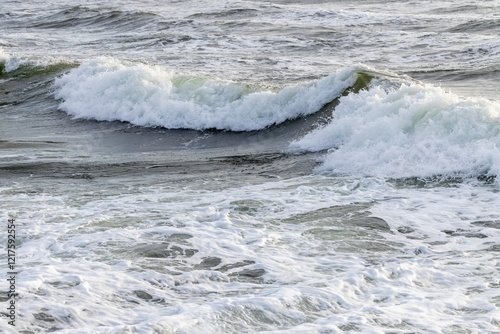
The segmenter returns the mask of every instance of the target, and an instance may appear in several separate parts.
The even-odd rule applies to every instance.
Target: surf
[[[251,84],[175,72],[161,66],[142,63],[121,61],[113,58],[97,58],[72,69],[55,80],[55,97],[59,102],[59,109],[78,119],[127,122],[136,126],[156,128],[248,132],[275,128],[276,133],[295,132],[284,136],[288,142],[287,153],[325,152],[316,171],[349,175],[353,174],[401,178],[478,178],[495,179],[500,172],[500,103],[483,98],[463,97],[436,86],[423,83],[408,77],[373,69],[362,65],[343,68],[322,78],[286,87],[274,87],[263,84]],[[313,116],[311,120],[283,129],[287,124]],[[308,128],[297,131],[297,127]]]
[[[320,165],[316,170],[322,172],[326,171],[338,174],[381,176],[398,178],[417,177],[461,177],[494,177],[500,174],[500,103],[482,98],[468,98],[460,96],[439,87],[412,81],[404,81],[398,84],[373,80],[367,89],[341,97],[329,121],[301,138],[292,142],[289,148],[291,152],[313,152],[326,151]]]
[[[60,100],[59,108],[75,118],[93,119],[100,121],[120,121],[146,127],[161,127],[169,129],[178,129],[244,131],[261,130],[284,122],[316,113],[356,84],[361,67],[353,67],[342,69],[320,79],[283,88],[237,82],[177,73],[160,66],[120,61],[112,58],[99,58],[80,65],[55,81],[55,98]]]

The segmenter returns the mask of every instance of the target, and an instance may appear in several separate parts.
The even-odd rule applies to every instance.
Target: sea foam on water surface
[[[195,193],[194,189],[164,188],[160,191],[156,185],[127,194],[86,196],[87,203],[75,205],[67,204],[67,193],[59,196],[38,195],[9,197],[18,209],[19,221],[23,222],[22,252],[23,266],[19,289],[24,302],[25,321],[20,324],[22,330],[41,330],[55,326],[66,332],[98,332],[123,331],[124,325],[140,332],[158,331],[167,333],[176,330],[192,333],[215,332],[254,332],[270,330],[294,333],[350,330],[362,332],[382,332],[390,329],[434,331],[455,326],[490,331],[499,317],[495,315],[495,289],[488,289],[488,284],[495,285],[496,256],[476,250],[489,247],[500,237],[497,229],[476,226],[489,238],[464,238],[459,245],[455,237],[441,230],[471,229],[470,221],[487,219],[500,199],[488,191],[465,185],[452,190],[453,198],[447,188],[398,190],[386,183],[334,179],[314,174],[304,186],[305,178],[272,181],[262,184]],[[373,215],[387,221],[388,231],[355,222]],[[76,185],[75,189],[60,191],[82,193],[82,185]],[[412,228],[413,232],[398,233],[401,226]],[[467,197],[472,190],[477,194],[472,200]],[[252,210],[241,210],[243,205],[252,205]],[[355,188],[345,195],[346,188]]]
[[[84,64],[55,81],[57,87],[56,98],[61,99],[60,108],[75,117],[93,119],[104,121],[124,121],[141,126],[194,129],[199,130],[212,128],[221,130],[242,131],[258,130],[296,118],[317,112],[321,107],[338,97],[349,87],[353,85],[356,79],[356,67],[348,68],[318,80],[277,90],[227,81],[176,74],[161,67],[142,64],[127,64],[111,58],[100,58]]]

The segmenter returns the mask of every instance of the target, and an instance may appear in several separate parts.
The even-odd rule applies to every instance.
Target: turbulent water
[[[0,286],[0,331],[9,333],[500,333],[500,1],[425,1],[190,1],[25,1],[3,0],[0,8],[0,198],[2,282]],[[11,324],[10,312],[7,220],[16,219],[16,327]]]

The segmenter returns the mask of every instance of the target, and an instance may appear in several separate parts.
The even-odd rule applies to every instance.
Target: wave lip
[[[476,98],[464,98],[432,86],[413,83],[405,83],[396,88],[388,88],[373,82],[370,88],[341,98],[328,124],[311,132],[302,138],[291,143],[290,151],[315,151],[328,150],[319,171],[328,171],[341,174],[356,174],[382,176],[395,178],[448,176],[463,177],[496,176],[500,175],[500,104],[486,99]]]
[[[263,86],[249,85],[229,81],[177,74],[161,67],[121,62],[112,58],[100,58],[81,65],[55,81],[56,90],[55,97],[61,100],[60,109],[77,118],[95,119],[101,121],[126,121],[138,126],[193,129],[197,130],[212,129],[236,131],[246,131],[257,130],[317,112],[323,106],[341,95],[344,91],[355,83],[359,68],[353,67],[342,70],[318,80],[278,90]]]

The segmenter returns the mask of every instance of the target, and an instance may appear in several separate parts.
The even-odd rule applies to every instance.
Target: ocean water
[[[0,332],[9,333],[500,333],[500,1],[286,1],[93,1],[31,1],[3,0],[0,8],[0,203],[1,235]],[[16,219],[16,327],[9,324],[7,220]]]

